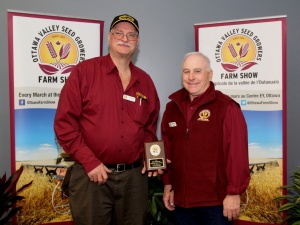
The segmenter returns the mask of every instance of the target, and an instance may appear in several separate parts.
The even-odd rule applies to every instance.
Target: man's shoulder
[[[94,75],[98,74],[99,68],[100,70],[102,64],[106,64],[105,56],[99,56],[91,58],[90,58],[78,63],[74,68],[71,73],[70,75],[75,75],[81,77],[87,77],[87,76],[91,77]]]
[[[96,57],[90,58],[80,62],[77,64],[77,67],[81,67],[90,66],[92,64],[98,63],[96,64],[98,64],[105,59],[104,58],[103,56],[98,56]]]
[[[173,101],[183,101],[189,94],[186,90],[185,88],[182,88],[172,93],[169,97],[169,99],[171,99]]]
[[[216,90],[215,93],[216,93],[216,97],[225,101],[229,101],[233,100],[231,97],[224,93],[218,90]]]
[[[228,95],[220,91],[216,90],[215,93],[216,91],[216,95],[217,99],[218,99],[223,102],[227,104],[233,103],[239,106],[239,104],[233,99]]]
[[[180,89],[172,93],[169,97],[169,102],[167,102],[166,107],[167,108],[173,107],[177,105],[178,103],[179,105],[181,101],[182,102],[186,100],[188,96],[188,92],[183,88]]]
[[[132,63],[132,67],[135,72],[136,73],[140,76],[142,76],[149,77],[150,79],[150,75],[145,71],[139,67],[133,64]]]

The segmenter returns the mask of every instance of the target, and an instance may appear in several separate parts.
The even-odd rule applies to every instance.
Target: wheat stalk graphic
[[[52,58],[55,59],[55,63],[50,63],[56,67],[56,68],[61,69],[67,66],[69,64],[67,64],[60,62],[62,59],[66,59],[68,56],[71,50],[71,44],[69,43],[65,44],[67,45],[62,45],[59,52],[59,60],[57,60],[57,58],[58,56],[56,51],[53,46],[52,42],[47,41],[46,45],[49,52]]]
[[[229,50],[231,55],[235,60],[234,62],[225,63],[221,63],[222,67],[228,72],[234,72],[239,69],[242,70],[246,70],[257,64],[256,62],[252,61],[243,61],[242,58],[243,58],[248,54],[249,50],[249,42],[247,42],[247,43],[241,46],[238,53],[233,45],[234,44],[229,43],[227,47],[228,47]],[[239,45],[238,43],[237,45]]]
[[[241,60],[244,57],[248,54],[249,48],[249,43],[247,42],[244,46],[243,44],[239,50],[239,56],[237,53],[234,47],[231,43],[229,43],[228,48],[233,58],[234,58],[237,60],[233,63],[236,65],[240,67],[244,65],[245,63],[245,62]]]
[[[57,54],[53,46],[52,42],[47,41],[46,45],[49,52],[51,56],[51,57],[57,61],[56,56],[57,58]]]

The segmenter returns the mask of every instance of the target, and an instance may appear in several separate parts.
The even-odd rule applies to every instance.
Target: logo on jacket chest
[[[205,109],[201,111],[200,110],[199,117],[197,120],[202,121],[208,122],[209,120],[210,114],[211,114],[209,110],[207,109]]]

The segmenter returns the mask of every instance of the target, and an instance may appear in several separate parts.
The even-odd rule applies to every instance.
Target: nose
[[[124,34],[121,40],[128,41],[128,39],[127,35]]]
[[[195,78],[195,74],[192,72],[188,74],[190,75],[188,76],[189,80],[193,80]]]

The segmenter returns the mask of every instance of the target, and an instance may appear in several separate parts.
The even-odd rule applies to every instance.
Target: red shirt
[[[129,84],[124,92],[121,81],[116,67],[111,59],[110,55],[99,57],[83,61],[77,65],[70,75],[61,92],[54,123],[55,132],[59,143],[72,159],[82,164],[88,173],[102,162],[105,164],[132,163],[144,157],[144,142],[157,140],[156,134],[157,122],[160,106],[159,99],[153,82],[149,75],[139,68],[130,63],[131,79]],[[137,97],[137,93],[142,94],[146,99],[141,99]]]

